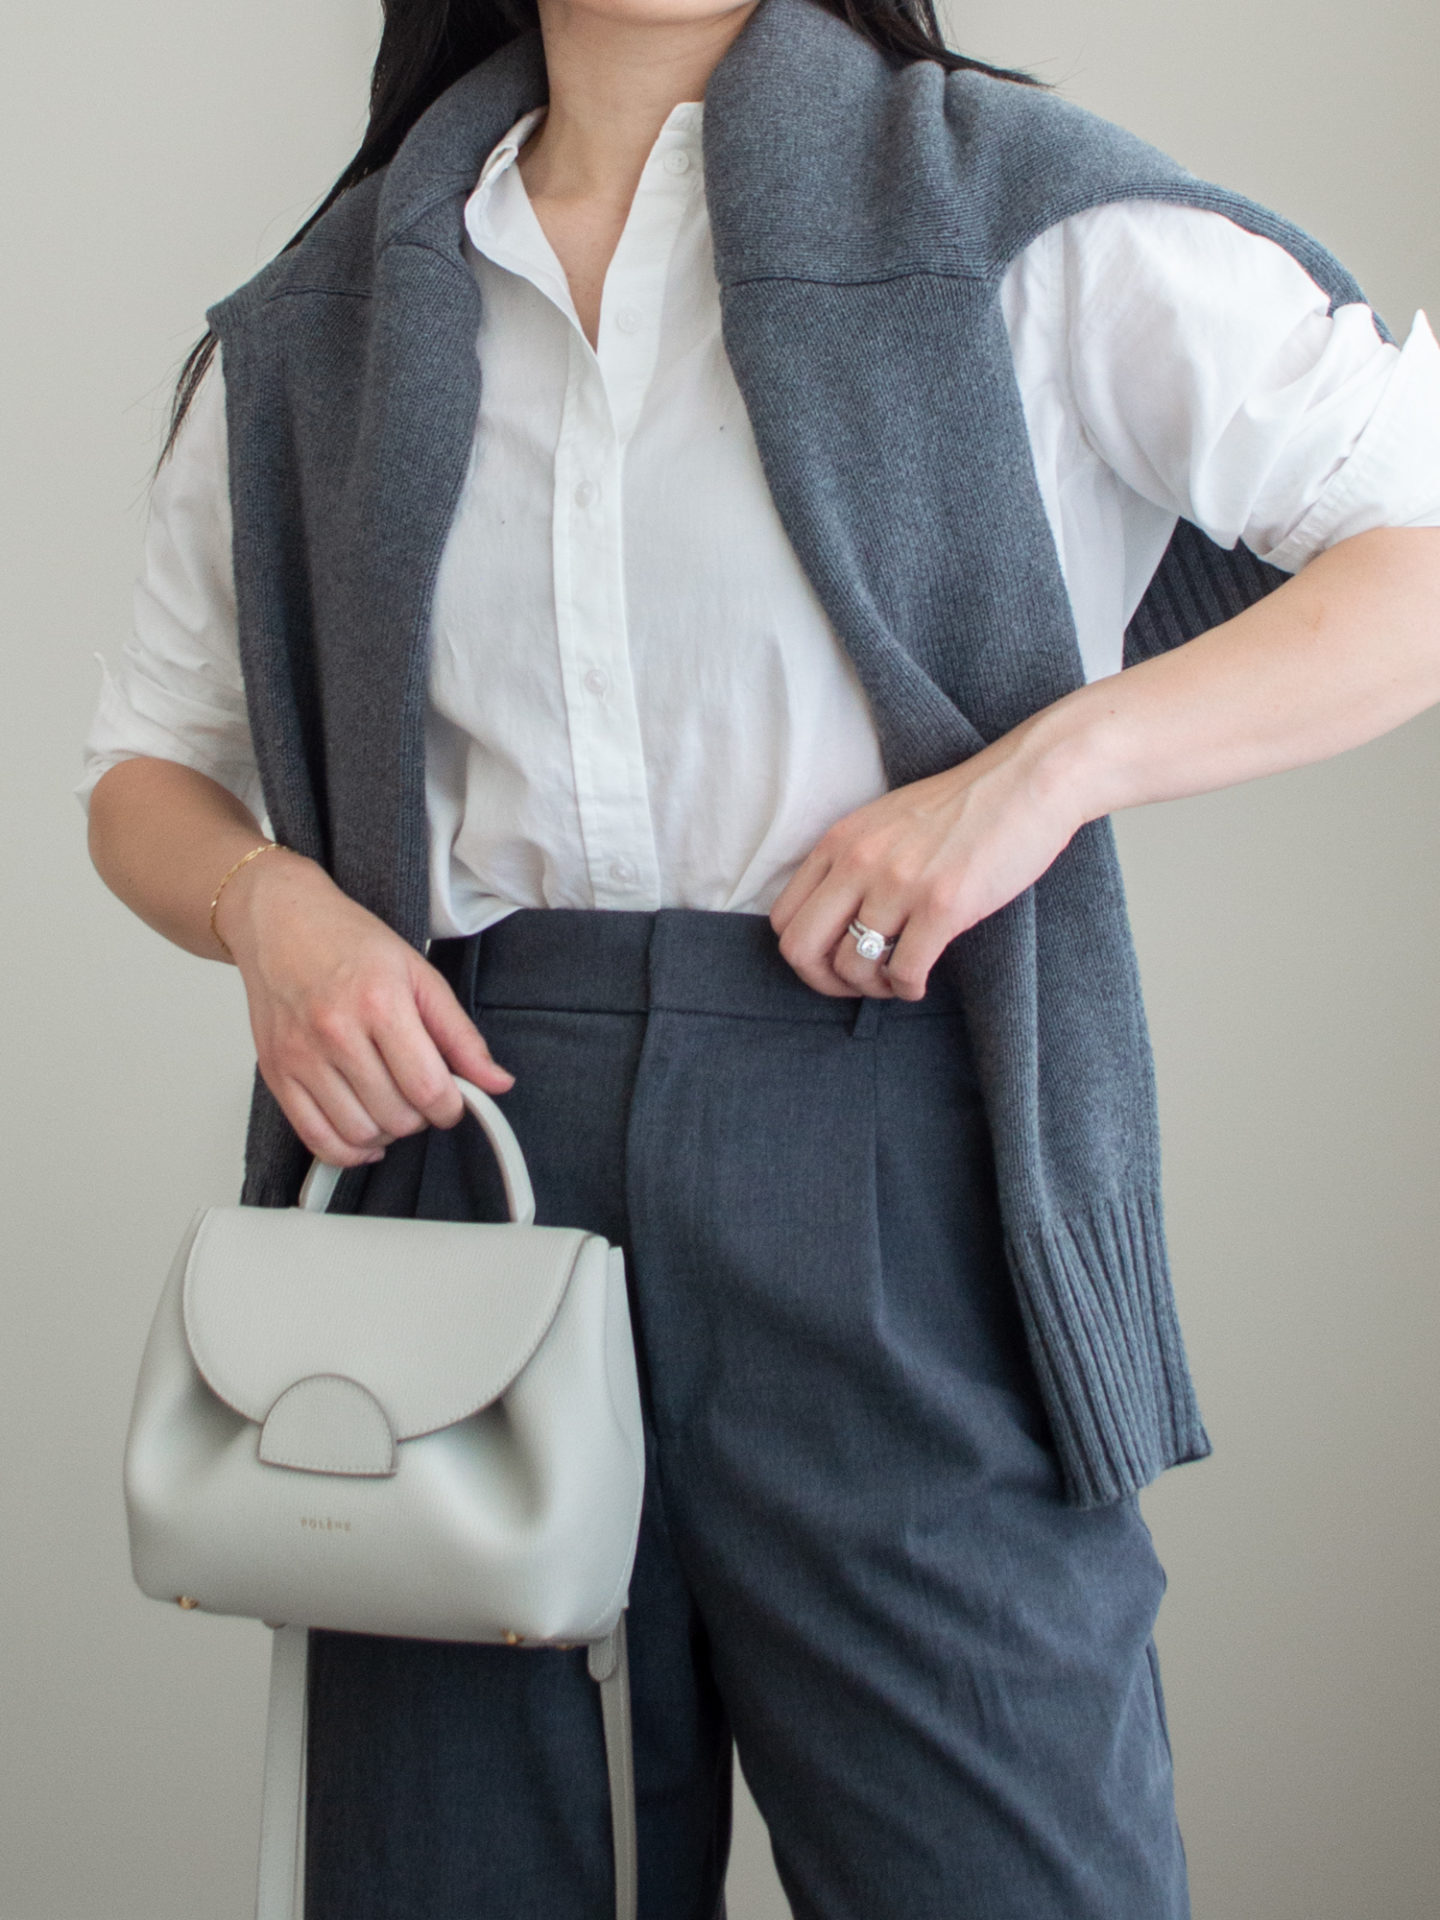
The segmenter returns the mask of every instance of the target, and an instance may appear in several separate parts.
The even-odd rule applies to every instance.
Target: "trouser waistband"
[[[780,953],[778,938],[765,915],[666,907],[652,912],[556,908],[517,910],[474,936],[434,940],[428,956],[472,1011],[487,1005],[560,1011],[645,1012],[651,1009],[787,1021],[854,1024],[861,1004],[888,1020],[958,1013],[961,1007],[955,986],[937,967],[922,1002],[866,1000],[825,996],[803,982]]]

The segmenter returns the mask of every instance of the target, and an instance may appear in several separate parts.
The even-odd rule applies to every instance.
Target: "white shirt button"
[[[609,876],[618,883],[627,884],[633,882],[636,877],[636,870],[630,862],[622,859],[618,859],[611,862],[609,868]]]
[[[588,480],[583,480],[574,489],[574,499],[576,504],[583,509],[592,506],[598,501],[600,490],[597,484]]]
[[[603,670],[597,667],[592,667],[584,674],[584,686],[595,695],[603,695],[609,684],[608,676]]]
[[[638,331],[641,325],[641,317],[635,309],[630,307],[622,307],[615,316],[616,329],[623,334],[630,335]]]
[[[670,175],[679,176],[685,174],[690,168],[691,162],[688,153],[681,149],[676,149],[666,154],[663,161],[664,168]]]

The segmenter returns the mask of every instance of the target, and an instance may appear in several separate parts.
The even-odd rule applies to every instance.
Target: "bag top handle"
[[[492,1098],[470,1082],[456,1075],[454,1079],[464,1102],[481,1127],[495,1155],[501,1173],[511,1223],[528,1226],[534,1224],[535,1204],[533,1189],[520,1145],[507,1119]],[[323,1213],[327,1209],[343,1170],[314,1159],[300,1191],[298,1206],[304,1210]]]

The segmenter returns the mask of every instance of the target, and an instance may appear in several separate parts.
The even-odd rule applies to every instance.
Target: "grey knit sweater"
[[[1213,209],[1289,249],[1338,304],[1362,297],[1339,265],[1293,226],[1196,178],[1132,137],[1045,93],[921,62],[897,67],[813,0],[763,0],[712,77],[705,100],[706,187],[729,353],[783,525],[869,695],[891,782],[908,782],[958,762],[1083,680],[1072,614],[1037,484],[998,297],[1004,269],[1037,234],[1075,211],[1138,195]],[[477,418],[479,289],[461,251],[463,204],[491,147],[546,91],[538,34],[529,34],[463,78],[420,120],[387,170],[346,194],[304,240],[210,312],[225,358],[241,652],[266,803],[279,838],[322,861],[345,889],[419,946],[428,936],[423,730],[430,598]],[[1168,1465],[1208,1453],[1176,1321],[1163,1238],[1153,1074],[1118,868],[1108,823],[1084,828],[1036,886],[946,951],[961,986],[984,1084],[1012,1271],[1071,1499],[1086,1506],[1125,1497]],[[1183,525],[1128,636],[1131,659],[1183,642],[1266,593],[1282,576]],[[269,1206],[294,1200],[305,1156],[264,1086],[256,1085],[245,1198]]]

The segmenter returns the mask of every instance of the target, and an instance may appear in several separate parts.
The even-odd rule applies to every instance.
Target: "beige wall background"
[[[0,250],[8,268],[0,378],[4,818],[3,1378],[0,1382],[0,1920],[241,1920],[252,1900],[267,1635],[257,1625],[185,1617],[141,1599],[129,1584],[118,1466],[135,1365],[171,1248],[196,1204],[233,1198],[248,1077],[246,1019],[234,976],[171,951],[107,897],[89,870],[71,785],[98,675],[91,653],[122,645],[146,486],[169,382],[207,303],[243,279],[288,236],[355,146],[375,28],[373,0],[152,0],[126,5],[7,9]],[[1440,1871],[1436,1548],[1440,1035],[1435,1006],[1440,905],[1440,721],[1432,716],[1345,760],[1256,787],[1126,818],[1121,829],[1158,1048],[1179,1294],[1216,1458],[1169,1476],[1146,1499],[1171,1582],[1160,1633],[1197,1920],[1434,1920]],[[1032,69],[1212,175],[1282,208],[1323,236],[1359,273],[1399,329],[1419,304],[1440,312],[1438,14],[1399,0],[1218,0],[1193,8],[1150,0],[977,0],[950,21],[956,42]],[[744,1810],[732,1889],[734,1920],[784,1916],[755,1815]]]

